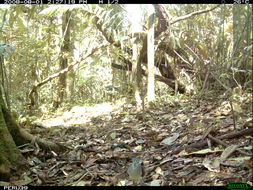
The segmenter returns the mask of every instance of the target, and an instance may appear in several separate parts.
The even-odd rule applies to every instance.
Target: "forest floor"
[[[41,185],[102,186],[110,185],[125,186],[134,185],[127,175],[127,169],[133,156],[142,161],[145,172],[142,185],[155,185],[159,186],[170,185],[225,185],[231,182],[246,182],[252,185],[252,101],[251,96],[245,96],[240,104],[233,102],[233,112],[229,102],[223,99],[217,100],[217,98],[201,100],[193,99],[174,101],[167,103],[161,103],[152,108],[137,112],[133,106],[117,102],[116,104],[106,103],[90,107],[75,106],[69,111],[63,112],[45,116],[34,122],[34,128],[30,132],[45,139],[49,139],[66,146],[70,149],[62,153],[48,152],[41,151],[38,146],[29,144],[20,148],[29,162],[30,170],[14,180],[19,184]]]

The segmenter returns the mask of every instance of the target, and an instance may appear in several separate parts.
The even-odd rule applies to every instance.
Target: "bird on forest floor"
[[[132,158],[132,163],[128,168],[127,172],[131,180],[132,180],[134,184],[138,184],[142,182],[142,178],[144,174],[144,169],[142,165],[140,160],[136,158]]]

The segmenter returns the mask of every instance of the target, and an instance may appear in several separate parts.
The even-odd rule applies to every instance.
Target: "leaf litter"
[[[66,112],[41,118],[32,124],[43,129],[35,134],[46,139],[51,139],[68,147],[67,151],[60,153],[42,151],[36,145],[28,144],[19,148],[28,160],[30,170],[11,184],[47,185],[55,186],[59,185],[74,186],[128,186],[133,184],[126,172],[133,156],[141,160],[145,171],[142,185],[150,186],[181,185],[225,185],[230,182],[240,181],[252,184],[252,130],[251,113],[246,110],[238,112],[237,129],[233,125],[233,115],[229,109],[229,104],[225,101],[221,102],[217,101],[188,99],[182,102],[178,107],[167,103],[161,104],[151,109],[147,109],[137,112],[133,106],[120,104],[103,104],[92,107],[85,107],[77,106]],[[223,137],[227,134],[244,131],[242,135]]]

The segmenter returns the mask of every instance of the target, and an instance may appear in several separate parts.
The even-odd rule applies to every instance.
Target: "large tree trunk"
[[[5,100],[7,105],[9,109],[11,109],[10,104],[9,90],[8,85],[8,79],[6,75],[6,70],[4,62],[4,56],[0,54],[0,73],[1,73],[0,77],[0,81],[1,83],[0,88],[4,89],[3,90]]]
[[[20,169],[21,168],[26,168],[26,161],[16,146],[31,142],[35,142],[43,149],[49,150],[53,150],[58,152],[64,150],[65,148],[64,146],[35,137],[27,132],[18,125],[11,115],[4,102],[2,92],[0,87],[0,137],[1,135],[0,142],[0,181],[8,181],[10,177],[11,171]]]
[[[7,127],[7,124],[4,115],[3,109],[4,101],[2,95],[1,88],[0,90],[0,137],[1,135],[0,144],[0,181],[9,181],[11,169],[14,170],[18,169],[25,164],[25,160],[24,158],[18,149]]]

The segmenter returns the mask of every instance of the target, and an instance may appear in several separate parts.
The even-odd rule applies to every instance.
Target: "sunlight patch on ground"
[[[99,117],[107,115],[110,116],[106,118],[111,118],[110,113],[115,112],[113,113],[120,112],[120,107],[126,103],[123,101],[117,101],[116,104],[108,103],[97,104],[97,105],[91,107],[83,106],[76,106],[72,107],[70,111],[63,112],[61,115],[57,114],[57,116],[53,116],[50,118],[41,118],[37,120],[36,120],[32,123],[47,128],[58,126],[67,127],[71,126],[84,125],[90,123],[93,117],[94,118]]]

